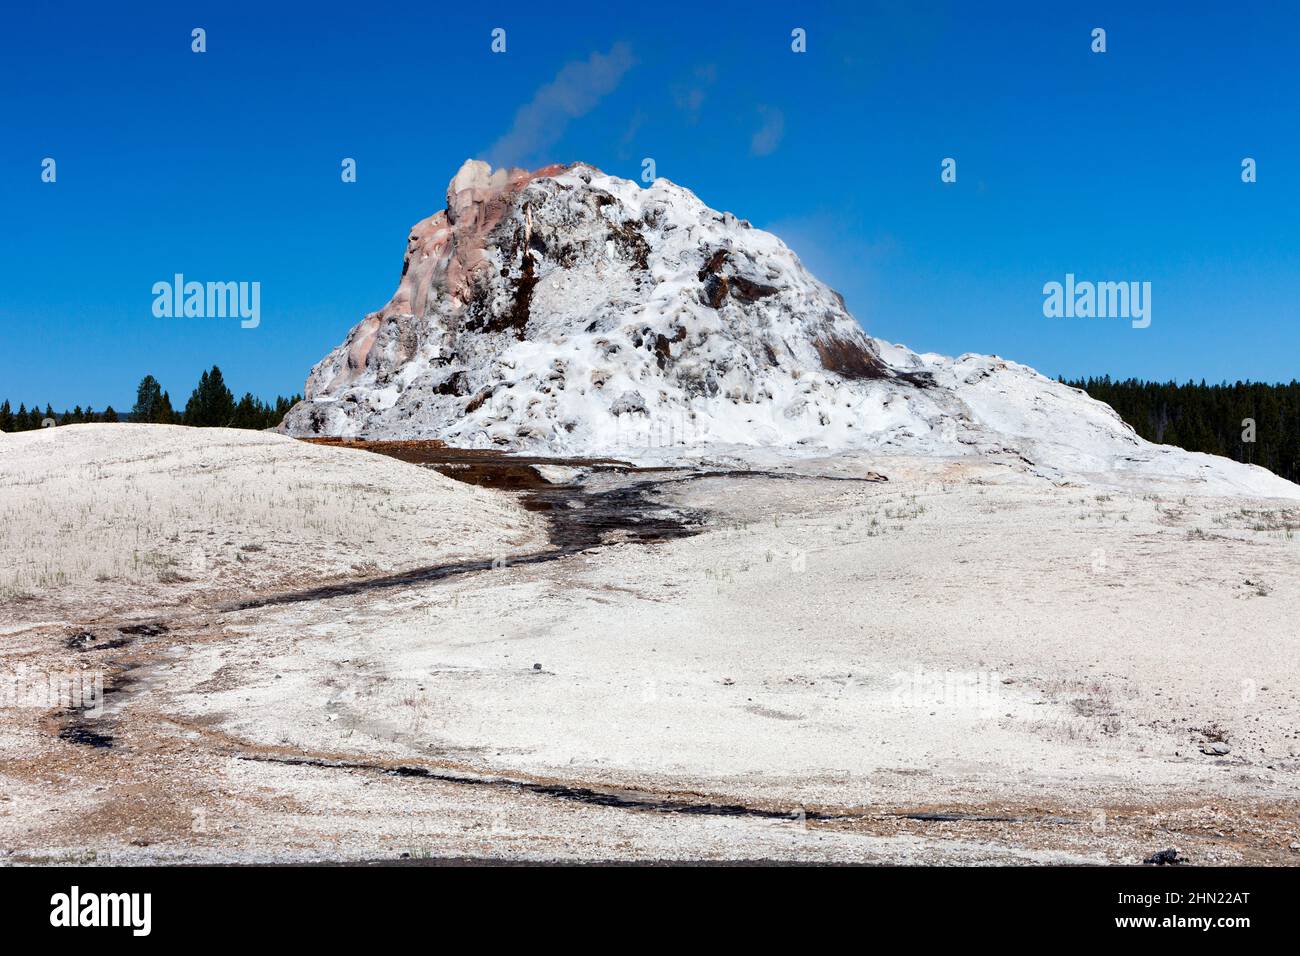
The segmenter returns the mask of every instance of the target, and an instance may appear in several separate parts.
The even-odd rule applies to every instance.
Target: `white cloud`
[[[619,41],[606,53],[593,53],[587,60],[570,62],[563,67],[551,82],[538,89],[531,100],[517,111],[511,128],[486,151],[486,157],[493,166],[520,165],[538,158],[555,159],[538,155],[558,142],[568,122],[589,112],[617,87],[634,62],[630,46]]]
[[[709,88],[713,86],[717,78],[717,68],[715,64],[707,64],[695,67],[688,81],[674,84],[674,98],[677,109],[686,114],[688,122],[693,123],[697,122],[702,108],[707,97]]]
[[[763,124],[753,135],[751,139],[751,153],[757,156],[769,155],[776,150],[783,136],[784,130],[784,114],[780,109],[761,105],[758,109],[763,119]]]

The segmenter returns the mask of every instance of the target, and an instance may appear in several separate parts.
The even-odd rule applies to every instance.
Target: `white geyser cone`
[[[1189,477],[1211,490],[1300,497],[1300,488],[1258,468],[1144,442],[1107,406],[1017,363],[971,353],[955,359],[917,352],[867,336],[835,291],[814,278],[778,237],[703,204],[692,192],[661,177],[646,189],[583,164],[493,171],[485,162],[468,160],[447,186],[446,207],[410,229],[398,290],[382,309],[365,317],[311,372],[301,401],[280,426],[291,435],[373,438],[436,438],[455,446],[576,456],[609,455],[639,459],[753,451],[805,456],[852,450],[921,454],[1000,456],[1053,481],[1080,475]]]

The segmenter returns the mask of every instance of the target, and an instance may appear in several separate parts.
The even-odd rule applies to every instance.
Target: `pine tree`
[[[15,430],[14,425],[14,418],[9,401],[6,399],[0,406],[0,432],[11,432]]]
[[[1177,445],[1188,450],[1221,455],[1270,469],[1290,481],[1300,481],[1300,382],[1272,385],[1240,381],[1215,385],[1202,381],[1154,383],[1135,380],[1113,381],[1106,377],[1064,383],[1085,390],[1091,397],[1109,404],[1141,437],[1157,443]],[[1243,441],[1246,419],[1255,421],[1254,442]]]
[[[117,423],[119,419],[117,414],[111,405],[108,405],[103,413],[101,417],[103,422],[110,423]]]
[[[205,370],[201,375],[199,383],[192,393],[183,413],[184,424],[191,427],[198,427],[208,424],[202,404],[207,398],[210,388],[210,374]]]
[[[230,424],[231,428],[258,429],[263,428],[269,413],[265,405],[246,392],[235,407]]]
[[[202,427],[229,427],[235,414],[235,405],[233,395],[225,384],[219,368],[214,365],[210,372],[204,372],[197,387],[187,403],[184,414],[184,423],[189,426]]]
[[[162,399],[162,392],[160,384],[153,376],[146,374],[138,385],[136,402],[130,414],[131,420],[136,422],[149,423],[157,422]]]

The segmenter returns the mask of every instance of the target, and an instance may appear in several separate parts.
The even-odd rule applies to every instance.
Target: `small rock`
[[[1143,861],[1146,865],[1177,865],[1186,861],[1180,856],[1178,850],[1174,848],[1169,848],[1155,853]]]
[[[644,397],[638,392],[634,390],[624,392],[610,407],[611,414],[618,416],[626,414],[648,414]]]
[[[1200,752],[1207,755],[1222,756],[1230,753],[1230,748],[1226,743],[1218,742],[1210,742],[1200,746]]]
[[[532,669],[535,671],[541,671],[543,666],[539,663],[534,663]]]
[[[721,682],[723,686],[731,686],[735,683],[733,679],[729,677],[724,677]]]

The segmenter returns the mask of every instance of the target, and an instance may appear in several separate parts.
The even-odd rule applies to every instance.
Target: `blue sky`
[[[818,276],[842,292],[867,331],[923,351],[998,353],[1054,374],[1290,381],[1300,364],[1300,82],[1295,60],[1300,18],[1290,4],[980,2],[616,4],[542,12],[537,5],[372,3],[10,4],[0,16],[0,211],[0,328],[6,344],[0,398],[128,408],[141,375],[152,372],[182,402],[204,368],[219,363],[233,388],[268,397],[300,390],[309,368],[395,289],[408,226],[441,207],[447,180],[469,155],[532,166],[580,159],[632,179],[651,156],[659,174],[692,188],[706,202],[781,234]],[[1152,327],[1136,331],[1123,319],[1045,319],[1041,286],[1070,272],[1082,279],[1152,282]],[[151,286],[180,272],[190,279],[261,282],[261,325],[242,330],[237,319],[155,318]],[[190,30],[207,29],[207,53],[191,53]],[[1107,53],[1090,52],[1092,28],[1107,29]],[[940,182],[942,158],[957,159],[957,183]],[[357,183],[340,181],[342,158],[357,159]],[[492,28],[506,29],[507,53],[490,52]],[[792,28],[807,30],[807,53],[790,51]],[[1255,158],[1259,182],[1243,184],[1240,162]],[[43,158],[57,160],[57,182],[41,182]]]

